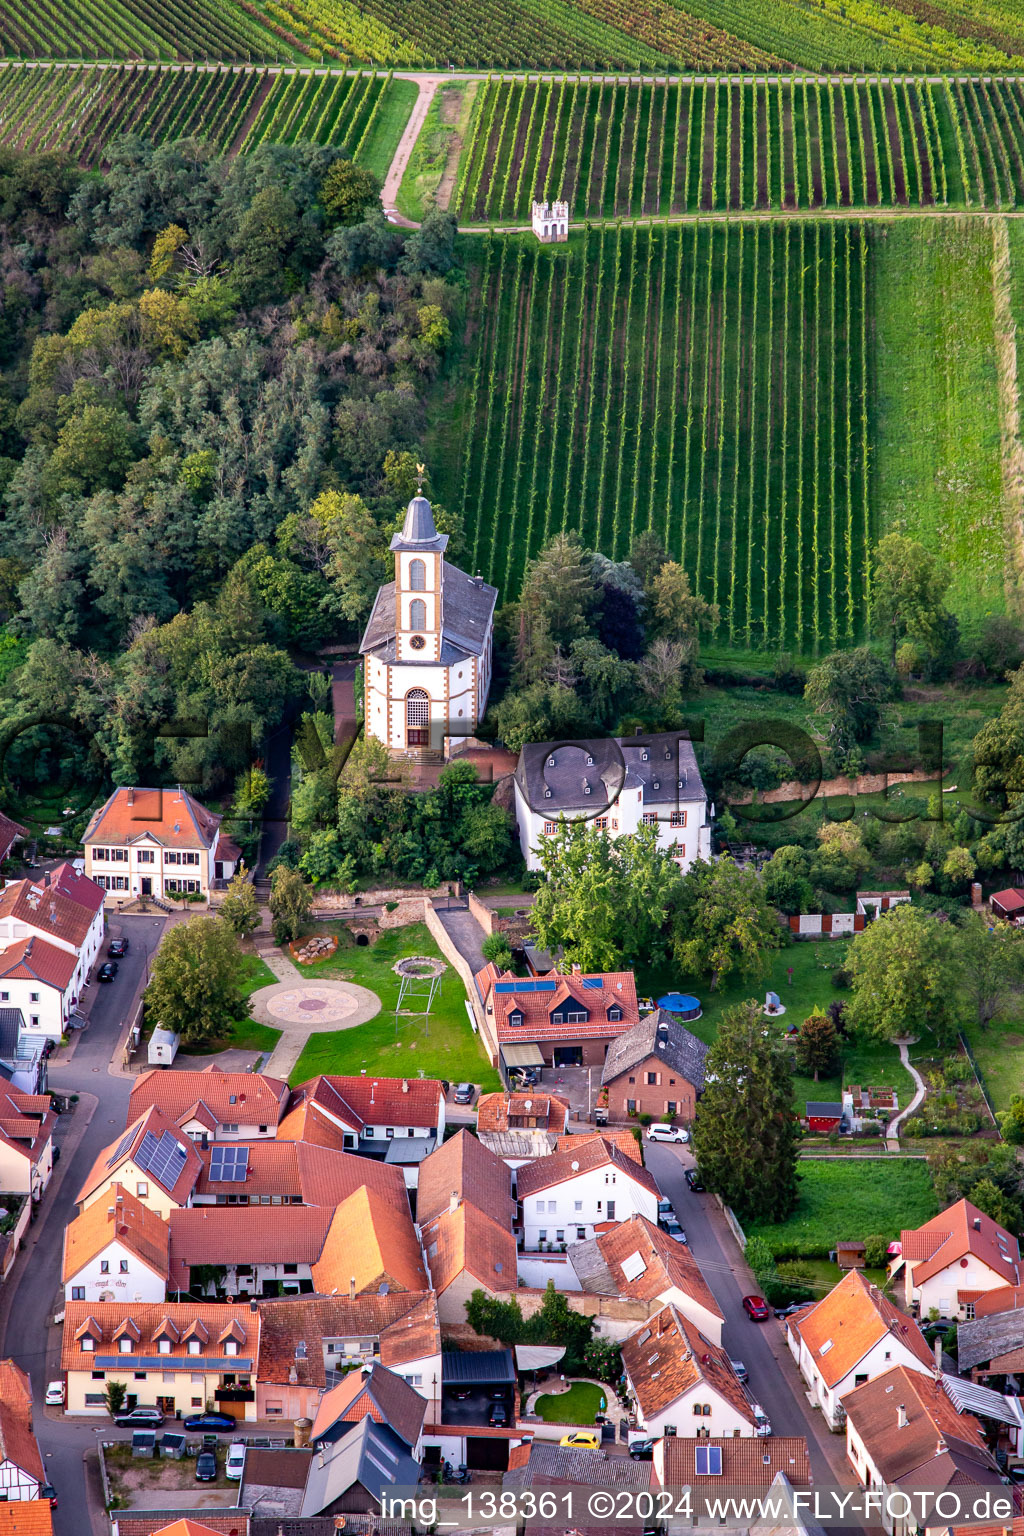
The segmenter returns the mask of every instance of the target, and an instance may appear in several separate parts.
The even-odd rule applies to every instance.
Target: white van
[[[653,1123],[648,1130],[648,1140],[654,1142],[668,1142],[684,1144],[689,1142],[689,1132],[683,1128],[672,1126],[666,1123]]]

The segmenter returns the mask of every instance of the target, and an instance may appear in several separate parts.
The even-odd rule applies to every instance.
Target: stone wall
[[[936,779],[935,770],[917,769],[917,770],[887,773],[862,774],[857,776],[841,775],[819,782],[815,798],[826,796],[875,794],[885,792],[889,787],[906,783],[921,783],[930,785],[928,793],[932,793]],[[774,790],[757,792],[758,802],[764,804],[795,801],[806,798],[811,786],[800,781],[787,781]],[[726,803],[730,805],[748,805],[754,801],[754,791],[731,794]]]

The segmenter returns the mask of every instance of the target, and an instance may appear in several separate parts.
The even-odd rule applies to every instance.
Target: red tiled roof
[[[172,1289],[188,1290],[188,1269],[205,1265],[297,1263],[311,1265],[320,1257],[333,1215],[331,1208],[319,1206],[221,1206],[201,1205],[170,1212],[170,1270]]]
[[[411,1447],[415,1445],[420,1433],[427,1406],[426,1400],[400,1376],[374,1362],[372,1367],[349,1372],[339,1385],[326,1393],[319,1403],[311,1435],[314,1442],[326,1434],[336,1422],[355,1423],[369,1415],[375,1422],[389,1424]]]
[[[477,1107],[477,1132],[498,1132],[528,1128],[534,1128],[556,1133],[564,1132],[570,1107],[568,1100],[556,1095],[539,1092],[496,1092],[480,1096]]]
[[[90,1364],[90,1352],[82,1351],[78,1339],[87,1332],[96,1340],[95,1354],[103,1353],[104,1343],[115,1354],[114,1343],[120,1335],[136,1339],[142,1352],[155,1353],[157,1340],[162,1336],[170,1341],[172,1350],[159,1356],[165,1369],[197,1369],[197,1356],[188,1353],[189,1337],[201,1339],[204,1354],[221,1357],[225,1337],[233,1337],[239,1344],[239,1357],[256,1358],[259,1352],[260,1317],[247,1304],[229,1304],[188,1302],[96,1302],[72,1301],[65,1303],[61,1364],[61,1370],[83,1370]]]
[[[663,1440],[665,1478],[663,1486],[674,1488],[686,1486],[707,1487],[768,1488],[781,1472],[795,1489],[810,1487],[812,1481],[807,1439],[792,1437],[714,1437],[701,1439],[669,1436]],[[695,1452],[698,1446],[717,1446],[721,1452],[721,1475],[696,1474]]]
[[[671,1287],[681,1290],[714,1316],[725,1319],[688,1246],[676,1241],[643,1216],[634,1216],[629,1220],[615,1224],[612,1230],[596,1238],[597,1246],[617,1285],[619,1294],[646,1301],[654,1300]],[[645,1266],[643,1272],[633,1279],[628,1279],[623,1269],[623,1263],[638,1257]]]
[[[606,1128],[601,1130],[577,1135],[570,1133],[559,1135],[555,1148],[555,1152],[563,1152],[577,1147],[598,1136],[615,1146],[628,1157],[642,1165],[643,1157],[641,1146],[633,1132],[625,1129],[617,1130]]]
[[[1024,1286],[1002,1286],[979,1294],[975,1302],[975,1317],[981,1317],[1024,1308]]]
[[[191,1193],[202,1168],[202,1164],[195,1146],[179,1127],[158,1109],[152,1106],[130,1124],[127,1131],[101,1151],[76,1197],[76,1203],[80,1204],[122,1168],[126,1162],[133,1161],[145,1134],[150,1133],[158,1139],[165,1134],[171,1134],[185,1151],[184,1163],[173,1187],[165,1191],[176,1204],[184,1205]],[[162,1188],[166,1187],[148,1171],[144,1177],[157,1183]]]
[[[62,1280],[66,1284],[115,1240],[135,1255],[166,1283],[169,1272],[169,1245],[170,1235],[168,1223],[118,1184],[111,1187],[109,1201],[97,1200],[72,1221],[65,1229]]]
[[[171,788],[120,787],[114,790],[106,802],[91,818],[82,840],[85,845],[128,845],[148,836],[168,848],[209,849],[213,844],[222,817],[210,812],[185,790],[179,786]]]
[[[23,838],[29,835],[27,829],[23,827],[4,814],[0,811],[0,859],[6,858],[13,844],[19,837]]]
[[[514,1289],[517,1284],[517,1245],[512,1232],[469,1201],[463,1200],[455,1211],[447,1209],[427,1223],[421,1225],[421,1239],[432,1286],[440,1293],[463,1274],[467,1274],[482,1287],[493,1292]]]
[[[421,1164],[417,1189],[417,1220],[421,1225],[448,1209],[452,1195],[471,1202],[489,1215],[501,1227],[510,1232],[517,1208],[511,1194],[512,1173],[509,1167],[467,1130],[463,1129],[454,1137],[434,1150]]]
[[[901,1232],[902,1257],[913,1265],[913,1284],[919,1286],[969,1254],[980,1259],[1009,1285],[1016,1285],[1021,1281],[1019,1247],[1016,1239],[1007,1230],[966,1200],[961,1200],[916,1229]]]
[[[1008,888],[992,894],[989,898],[990,902],[997,902],[1005,911],[1017,911],[1024,907],[1024,893],[1014,888]]]
[[[34,980],[64,992],[73,978],[78,962],[78,955],[45,941],[36,935],[15,941],[0,950],[0,978]]]
[[[289,1114],[313,1101],[328,1116],[357,1131],[366,1126],[436,1126],[443,1092],[440,1082],[432,1079],[322,1075],[296,1086],[286,1107]]]
[[[78,873],[71,863],[65,861],[56,866],[49,874],[49,886],[79,905],[88,909],[94,914],[104,906],[105,890],[83,874]]]
[[[32,1428],[32,1398],[28,1376],[12,1359],[0,1360],[0,1459],[8,1460],[39,1481],[45,1481],[44,1467],[36,1438]]]
[[[208,1107],[216,1124],[240,1123],[277,1125],[284,1110],[288,1092],[287,1084],[281,1080],[253,1073],[220,1071],[212,1066],[202,1071],[167,1069],[156,1069],[142,1074],[133,1087],[129,1103],[128,1116],[129,1123],[154,1103],[171,1119],[180,1122],[202,1102]]]
[[[514,984],[518,980],[511,972],[499,973],[494,965],[490,963],[474,978],[488,1013],[492,1013],[498,1042],[538,1039],[612,1038],[639,1023],[639,1012],[633,972],[584,974],[578,973],[547,978],[554,982],[554,990],[547,992],[525,991],[497,992],[494,985],[499,982]],[[585,1022],[555,1023],[550,1016],[566,1000],[573,1000],[590,1015]],[[522,1025],[512,1025],[507,1021],[514,1011],[523,1014]],[[623,1012],[620,1020],[609,1020],[607,1011],[614,1006]],[[535,982],[522,983],[533,987]]]
[[[49,1500],[36,1500],[0,1502],[0,1536],[52,1536],[53,1529],[51,1508]]]
[[[354,1278],[356,1294],[387,1284],[392,1290],[423,1291],[429,1288],[411,1215],[402,1216],[377,1193],[363,1186],[337,1207],[333,1214],[322,1252],[313,1266],[313,1282],[321,1294],[348,1294]]]
[[[29,1095],[15,1089],[8,1088],[0,1092],[0,1140],[7,1146],[34,1163],[42,1153],[52,1136],[57,1118],[47,1095]]]
[[[12,918],[79,949],[85,941],[98,908],[95,904],[95,892],[99,889],[93,882],[77,876],[71,871],[69,876],[63,876],[61,886],[56,886],[46,877],[33,880],[23,879],[7,886],[0,894],[0,918]],[[82,883],[80,894],[77,886],[80,879]],[[62,871],[69,866],[59,866]]]
[[[850,1270],[823,1300],[789,1319],[789,1327],[800,1336],[827,1386],[833,1387],[846,1377],[875,1344],[888,1334],[901,1343],[928,1369],[934,1365],[933,1356],[916,1323],[902,1313],[858,1270]]]
[[[999,1481],[998,1466],[981,1439],[981,1425],[972,1415],[959,1413],[944,1391],[938,1378],[899,1366],[844,1395],[843,1403],[847,1416],[884,1482],[893,1486],[905,1480],[915,1486],[940,1489],[959,1479],[959,1474],[969,1470],[980,1482]],[[900,1408],[906,1421],[901,1423]]]
[[[195,1191],[196,1196],[241,1194],[247,1196],[268,1195],[299,1200],[303,1205],[336,1206],[365,1183],[400,1210],[408,1212],[408,1195],[401,1169],[350,1153],[300,1142],[281,1141],[265,1138],[228,1144],[248,1148],[245,1180],[238,1181],[214,1181],[208,1177],[213,1147],[196,1146],[203,1166]]]
[[[581,1145],[534,1161],[519,1168],[517,1175],[517,1193],[520,1200],[545,1189],[606,1165],[610,1165],[655,1195],[660,1196],[658,1185],[649,1171],[621,1152],[618,1147],[602,1135],[578,1138]]]
[[[349,1298],[346,1285],[345,1295],[300,1298],[258,1304],[260,1323],[259,1357],[256,1374],[261,1381],[285,1383],[294,1368],[300,1384],[319,1388],[326,1385],[323,1351],[309,1348],[297,1359],[296,1347],[301,1343],[334,1338],[379,1339],[381,1363],[392,1369],[441,1351],[436,1299],[433,1291],[374,1293]]]
[[[173,1520],[170,1524],[155,1525],[154,1521],[163,1520],[163,1515],[156,1513],[149,1516],[117,1516],[118,1536],[245,1536],[249,1529],[249,1515],[233,1509],[225,1512],[208,1511],[204,1510],[202,1522],[187,1516]]]
[[[700,1383],[715,1390],[742,1418],[753,1424],[752,1406],[732,1368],[726,1350],[712,1343],[671,1304],[655,1314],[622,1343],[623,1364],[644,1417],[652,1418]]]

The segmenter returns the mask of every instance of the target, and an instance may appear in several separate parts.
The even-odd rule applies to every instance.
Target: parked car
[[[773,1432],[770,1421],[763,1408],[755,1403],[753,1407],[754,1423],[755,1427],[754,1432],[756,1436],[763,1437],[771,1436]]]
[[[784,1307],[775,1309],[774,1314],[776,1318],[783,1319],[787,1318],[801,1311],[806,1308],[815,1304],[813,1301],[803,1301],[791,1303]]]
[[[648,1129],[648,1140],[654,1142],[667,1142],[685,1144],[690,1140],[689,1132],[681,1127],[674,1127],[666,1123],[654,1123]]]
[[[739,1360],[731,1359],[730,1364],[740,1382],[745,1384],[748,1380],[748,1371],[743,1361]]]
[[[454,1103],[458,1105],[471,1105],[474,1092],[474,1086],[470,1083],[461,1083],[456,1086],[454,1097]]]
[[[113,981],[116,976],[119,968],[116,961],[108,961],[99,967],[97,974],[97,980],[101,983],[108,983]]]
[[[659,1217],[658,1225],[671,1237],[680,1242],[686,1242],[686,1234],[674,1212]]]
[[[48,1382],[45,1395],[45,1405],[50,1406],[63,1406],[65,1399],[65,1388],[62,1380]]]
[[[452,1390],[452,1397],[457,1401],[463,1401],[468,1400],[471,1395],[471,1387],[461,1387]]]
[[[186,1417],[183,1422],[184,1429],[189,1432],[228,1432],[237,1428],[237,1421],[230,1416],[214,1412],[207,1412]]]
[[[128,1412],[115,1415],[115,1424],[120,1428],[138,1429],[155,1428],[160,1427],[164,1422],[164,1414],[156,1407],[136,1407]]]
[[[627,1448],[631,1459],[649,1461],[653,1459],[653,1438],[643,1438],[632,1441]]]
[[[573,1430],[560,1438],[559,1445],[565,1447],[572,1447],[596,1450],[600,1448],[600,1435],[597,1430]]]
[[[197,1458],[195,1476],[198,1481],[216,1481],[218,1471],[216,1454],[212,1451],[201,1451]]]
[[[228,1479],[235,1480],[241,1480],[243,1474],[246,1449],[246,1442],[233,1442],[228,1449],[225,1465],[225,1474]]]
[[[701,1177],[697,1168],[686,1169],[685,1176],[686,1182],[691,1192],[705,1192],[705,1187],[701,1181]]]
[[[502,1427],[508,1425],[508,1411],[504,1402],[492,1402],[488,1417],[488,1421],[489,1425]]]
[[[663,1198],[658,1200],[658,1205],[657,1209],[659,1221],[662,1216],[670,1215],[674,1215],[673,1205],[669,1199]]]
[[[769,1317],[769,1309],[763,1297],[756,1295],[748,1295],[742,1298],[742,1305],[749,1318],[756,1321],[763,1321]]]
[[[113,938],[108,947],[108,957],[113,958],[122,958],[128,953],[129,947],[129,942],[128,938],[122,937]]]
[[[58,1509],[58,1497],[55,1489],[52,1484],[47,1482],[39,1485],[39,1498],[48,1500],[52,1510]]]

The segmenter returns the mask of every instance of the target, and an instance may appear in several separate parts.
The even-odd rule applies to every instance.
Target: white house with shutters
[[[429,501],[419,493],[409,504],[401,533],[393,535],[390,547],[395,556],[395,580],[380,588],[360,646],[364,661],[364,727],[367,735],[385,744],[392,754],[421,760],[439,760],[449,755],[451,740],[473,735],[485,711],[492,670],[493,616],[497,591],[478,576],[472,578],[443,559],[449,536],[437,532]]]
[[[660,1191],[650,1172],[604,1137],[580,1138],[581,1146],[535,1160],[517,1171],[517,1195],[521,1203],[525,1249],[562,1249],[571,1243],[585,1241],[638,1214],[656,1224]]]

